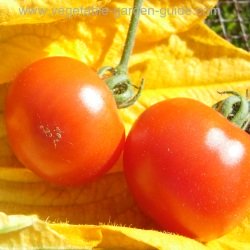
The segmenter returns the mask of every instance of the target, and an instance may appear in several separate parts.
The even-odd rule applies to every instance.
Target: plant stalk
[[[135,42],[136,32],[138,27],[142,4],[143,4],[143,0],[134,0],[133,11],[130,22],[127,35],[120,62],[116,67],[109,66],[105,66],[101,68],[98,72],[99,76],[104,79],[106,83],[111,90],[115,99],[118,108],[125,108],[135,103],[139,97],[143,86],[144,81],[142,80],[138,87],[131,82],[128,75],[128,67],[129,59],[132,53],[134,46]]]
[[[134,47],[135,41],[136,32],[138,27],[141,10],[142,6],[143,0],[135,0],[134,2],[133,11],[126,39],[125,44],[120,62],[117,68],[118,68],[122,71],[123,71],[127,72],[128,68],[128,64],[130,56],[132,53]]]

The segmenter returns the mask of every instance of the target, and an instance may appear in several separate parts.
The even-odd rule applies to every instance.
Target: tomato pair
[[[250,204],[250,137],[212,109],[194,100],[183,98],[178,98],[161,102],[149,108],[138,118],[130,132],[124,145],[124,127],[117,113],[116,105],[111,92],[103,81],[83,63],[73,59],[62,57],[54,57],[41,60],[31,65],[19,74],[11,86],[6,101],[6,124],[10,143],[17,157],[23,164],[48,181],[63,185],[75,185],[91,181],[106,172],[115,162],[124,148],[124,170],[128,185],[140,208],[165,230],[182,234],[204,241],[220,236],[232,228],[245,216]]]

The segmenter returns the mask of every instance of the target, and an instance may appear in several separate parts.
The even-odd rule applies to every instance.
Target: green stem
[[[133,12],[131,18],[129,27],[123,51],[119,65],[115,67],[107,66],[102,67],[98,72],[100,77],[104,79],[111,90],[115,99],[118,108],[124,108],[129,106],[133,104],[137,100],[140,95],[141,91],[143,87],[143,79],[138,87],[132,84],[128,76],[128,62],[134,46],[136,33],[139,21],[143,0],[134,0]],[[136,88],[136,94],[135,90]]]
[[[129,27],[125,44],[120,62],[117,68],[118,68],[122,71],[125,71],[125,73],[128,69],[128,64],[130,56],[132,53],[133,48],[135,43],[135,38],[138,25],[141,11],[143,0],[135,0],[134,2],[133,11]]]
[[[233,91],[226,91],[222,92],[218,92],[221,94],[230,94],[231,96],[213,105],[213,108],[219,112],[225,117],[237,126],[249,133],[250,113],[250,108],[249,101],[244,97]]]

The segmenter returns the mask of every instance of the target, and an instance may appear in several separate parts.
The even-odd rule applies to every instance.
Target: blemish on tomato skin
[[[40,125],[39,128],[46,137],[50,138],[55,148],[57,147],[57,145],[61,140],[63,136],[62,137],[63,133],[63,132],[57,125],[52,131],[48,126]]]
[[[55,137],[53,141],[55,147],[56,149],[57,143],[59,143],[62,138],[62,134],[63,132],[59,129],[61,128],[57,127],[54,129],[54,137]]]
[[[41,124],[39,128],[42,130],[46,137],[52,137],[53,135],[48,127],[46,127],[42,125]]]

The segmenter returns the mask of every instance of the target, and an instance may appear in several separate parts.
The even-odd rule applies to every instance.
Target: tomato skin
[[[197,101],[185,98],[176,98],[161,102],[150,107],[136,121],[127,138],[124,151],[124,171],[129,186],[140,208],[164,230],[177,233],[203,241],[207,241],[219,237],[233,228],[246,214],[250,207],[250,138],[247,133],[233,125],[218,113],[209,107]]]
[[[111,92],[103,81],[91,69],[81,62],[71,58],[63,57],[49,57],[38,61],[30,65],[19,74],[11,85],[6,100],[5,113],[7,132],[10,144],[17,157],[24,165],[46,180],[56,184],[65,185],[79,185],[93,180],[107,171],[120,156],[124,143],[124,127],[118,115],[116,104]]]

